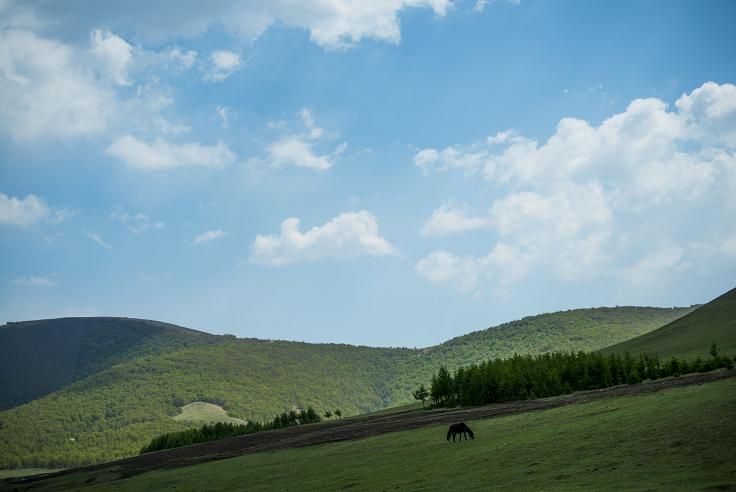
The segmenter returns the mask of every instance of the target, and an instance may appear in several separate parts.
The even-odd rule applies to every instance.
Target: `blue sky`
[[[735,286],[736,270],[736,74],[733,2],[452,2],[444,0],[347,1],[135,2],[119,6],[103,2],[54,3],[4,0],[0,10],[0,321],[79,315],[118,315],[158,319],[212,332],[255,337],[392,346],[427,346],[461,334],[527,315],[570,308],[609,305],[687,305],[706,301]]]

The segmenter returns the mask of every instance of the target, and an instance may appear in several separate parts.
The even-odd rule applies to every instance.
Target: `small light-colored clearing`
[[[246,424],[247,421],[228,416],[227,412],[221,407],[214,404],[203,402],[193,402],[181,408],[182,413],[173,417],[176,420],[181,421],[202,422],[200,423],[220,422],[238,424]]]

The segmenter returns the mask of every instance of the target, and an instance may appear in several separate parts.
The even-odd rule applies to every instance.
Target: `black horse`
[[[459,440],[462,440],[463,436],[465,436],[466,441],[468,437],[468,434],[471,439],[474,439],[474,435],[472,431],[466,424],[462,423],[458,423],[450,425],[447,435],[447,439],[449,442],[451,435],[454,443],[456,435],[459,435]]]

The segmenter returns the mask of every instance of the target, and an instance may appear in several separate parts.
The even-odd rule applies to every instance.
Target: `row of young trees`
[[[311,406],[305,410],[284,412],[276,416],[271,422],[250,421],[245,424],[220,423],[208,424],[201,427],[163,434],[155,438],[147,445],[141,449],[140,454],[221,439],[243,435],[267,430],[321,422],[321,418]],[[336,414],[341,412],[336,409]]]
[[[431,387],[428,391],[423,385],[414,393],[415,398],[423,402],[429,396],[435,406],[448,407],[459,405],[466,406],[553,396],[570,393],[574,391],[595,389],[624,384],[635,384],[647,379],[653,379],[693,372],[706,372],[720,367],[733,368],[734,362],[731,358],[720,355],[714,343],[710,351],[710,359],[704,360],[699,357],[693,362],[673,357],[662,362],[657,355],[644,354],[636,358],[627,353],[622,356],[615,354],[606,356],[598,352],[558,352],[535,356],[515,355],[508,359],[497,359],[459,368],[453,374],[443,365],[432,379]]]

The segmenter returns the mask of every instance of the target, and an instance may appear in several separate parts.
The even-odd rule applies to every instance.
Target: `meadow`
[[[446,426],[435,426],[357,440],[283,451],[257,453],[183,468],[156,471],[125,479],[93,484],[84,490],[138,491],[143,490],[333,490],[347,488],[354,490],[433,490],[460,487],[465,490],[598,490],[613,488],[620,490],[692,490],[696,485],[698,489],[726,490],[736,487],[736,460],[732,459],[736,436],[736,420],[732,416],[736,400],[736,379],[730,378],[719,382],[670,389],[650,394],[616,397],[542,411],[515,414],[510,416],[467,422],[477,435],[475,440],[452,443],[445,440]],[[82,472],[38,483],[39,491],[81,487],[88,480],[105,480],[92,472]],[[113,470],[106,470],[109,479],[119,479]]]

